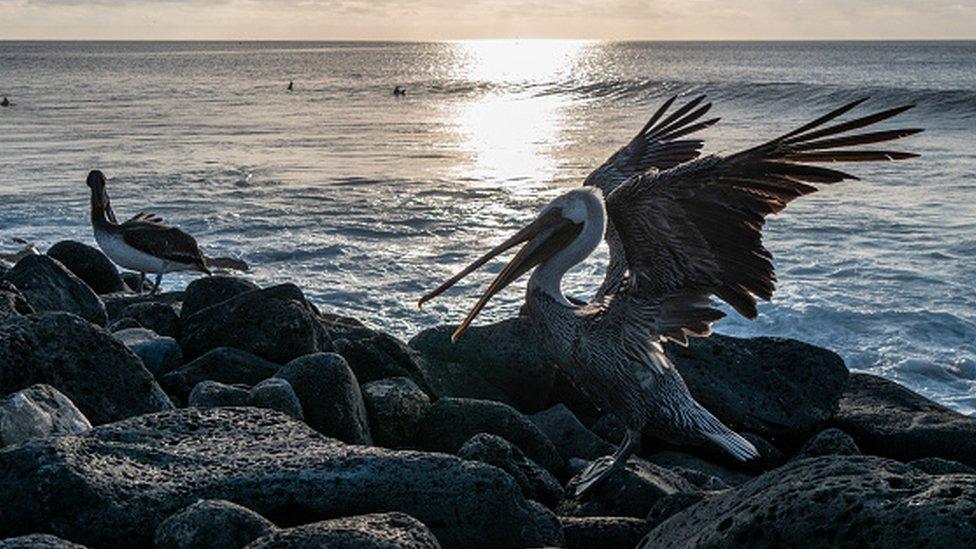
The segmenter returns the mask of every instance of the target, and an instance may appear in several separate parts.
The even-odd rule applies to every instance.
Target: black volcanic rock
[[[553,442],[563,458],[567,461],[572,458],[580,458],[593,460],[613,453],[615,449],[613,445],[594,434],[581,424],[574,414],[565,405],[559,404],[547,410],[532,415],[528,418]]]
[[[894,382],[867,374],[852,374],[849,389],[844,393],[839,410],[831,423],[850,435],[864,453],[883,456],[905,461],[931,457],[943,458],[976,467],[976,419],[960,414],[927,399]]]
[[[3,278],[18,288],[35,311],[40,312],[60,311],[73,313],[97,325],[104,326],[108,322],[105,306],[91,288],[57,261],[45,255],[29,255],[21,259]]]
[[[414,437],[419,426],[431,405],[430,399],[411,378],[395,377],[362,384],[362,393],[369,420],[371,433],[377,445],[392,448],[399,448],[408,446],[410,440]]]
[[[184,293],[184,299],[181,314],[186,318],[206,308],[223,302],[242,293],[261,289],[256,283],[246,279],[222,275],[214,275],[214,276],[198,278],[189,284]]]
[[[0,540],[0,549],[86,549],[86,547],[78,544],[61,539],[57,537],[46,534],[31,534],[28,535]]]
[[[317,353],[295,359],[281,368],[274,377],[288,381],[295,391],[301,404],[306,422],[317,431],[351,444],[373,444],[363,398],[357,379],[343,358],[335,353]]]
[[[209,408],[224,406],[247,406],[249,403],[249,394],[246,388],[228,385],[212,381],[202,381],[191,392],[188,399],[188,407]]]
[[[883,458],[868,456],[828,456],[795,461],[729,491],[713,495],[706,500],[674,515],[651,531],[641,547],[699,547],[703,548],[745,546],[755,548],[804,547],[914,547],[943,548],[976,546],[976,475],[931,476],[907,465]]]
[[[831,455],[861,455],[860,450],[855,442],[850,436],[839,429],[833,428],[829,428],[819,433],[804,444],[794,459],[816,457]]]
[[[45,313],[23,317],[15,317],[0,324],[0,394],[10,393],[38,383],[50,384],[69,398],[93,424],[98,425],[138,415],[171,409],[172,404],[137,356],[106,331],[74,315],[63,313]]]
[[[761,337],[745,339],[714,335],[708,338],[693,339],[687,349],[674,344],[667,347],[668,355],[674,362],[696,400],[733,429],[757,434],[781,448],[797,447],[822,428],[834,413],[847,382],[848,372],[841,358],[832,352],[794,340]]]
[[[264,289],[248,291],[194,313],[184,312],[180,342],[186,358],[191,360],[217,347],[236,347],[274,362],[283,363],[304,355],[332,349],[331,340],[313,308],[307,301],[299,288],[290,283]]]
[[[699,494],[700,490],[680,475],[675,472],[637,458],[631,458],[624,467],[613,474],[595,487],[582,499],[568,497],[562,501],[556,511],[560,516],[625,516],[644,518],[657,501],[667,496],[678,493]],[[571,465],[578,464],[581,460],[572,460]]]
[[[555,545],[563,540],[551,538],[554,519],[524,499],[514,481],[497,468],[444,455],[347,445],[320,435],[303,423],[276,412],[253,408],[186,409],[147,415],[93,429],[82,435],[40,439],[0,452],[0,537],[46,532],[99,548],[149,546],[157,527],[170,516],[201,499],[227,499],[254,511],[284,528],[344,515],[398,511],[423,521],[446,547],[511,547]]]
[[[441,398],[432,405],[424,417],[414,440],[416,447],[432,451],[455,453],[472,437],[480,433],[497,435],[519,448],[525,455],[557,476],[563,474],[564,462],[550,440],[527,418],[512,407],[496,402],[471,399]]]
[[[4,280],[0,280],[0,322],[10,317],[27,315],[36,312],[28,302],[20,290],[10,282]],[[3,274],[0,274],[1,279]]]
[[[610,549],[633,548],[649,530],[649,526],[644,520],[630,517],[564,517],[558,517],[563,527],[567,549]]]
[[[410,340],[409,345],[428,358],[443,362],[463,365],[465,371],[484,380],[509,397],[512,404],[517,408],[528,413],[533,413],[545,408],[555,379],[555,367],[543,358],[532,329],[526,318],[521,317],[488,325],[470,327],[457,342],[452,343],[450,338],[455,326],[440,326],[423,331]],[[456,396],[440,394],[436,396]]]
[[[130,305],[121,312],[119,319],[131,318],[138,322],[140,326],[150,329],[159,335],[179,339],[180,333],[180,314],[174,304],[158,302],[143,302]]]
[[[31,438],[38,437],[81,433],[91,428],[90,422],[65,395],[49,385],[38,384],[0,398],[0,447],[23,442]]]
[[[274,376],[281,366],[245,351],[229,347],[218,347],[160,378],[162,386],[171,394],[175,395],[180,401],[185,403],[189,394],[196,385],[203,381],[215,381],[227,384],[255,385],[266,379]]]
[[[420,521],[404,513],[393,512],[354,516],[328,520],[273,532],[249,544],[246,549],[320,548],[339,549],[437,549],[441,547],[433,533]]]
[[[76,241],[66,240],[55,244],[47,251],[47,255],[55,259],[88,285],[96,294],[106,294],[125,291],[127,288],[121,278],[114,264],[97,248]]]
[[[155,549],[183,549],[197,547],[211,549],[240,549],[256,539],[277,529],[274,524],[251,510],[226,500],[204,500],[193,504],[178,512],[163,521],[156,530],[153,545]]]
[[[481,433],[468,440],[459,450],[457,455],[463,459],[479,461],[500,468],[515,479],[527,499],[535,500],[551,508],[556,506],[563,495],[563,488],[551,473],[525,456],[519,449],[504,439],[495,435]]]

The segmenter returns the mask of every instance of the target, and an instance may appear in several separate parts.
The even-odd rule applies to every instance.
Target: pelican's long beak
[[[583,226],[563,217],[560,209],[549,209],[530,224],[474,262],[434,290],[423,296],[417,304],[420,306],[447,290],[463,278],[495,257],[524,242],[528,242],[512,259],[498,275],[452,335],[452,343],[457,340],[492,297],[532,268],[544,261],[576,239]]]

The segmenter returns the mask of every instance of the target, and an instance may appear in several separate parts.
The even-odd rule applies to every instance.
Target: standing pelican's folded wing
[[[863,103],[862,99],[835,110],[787,134],[763,144],[729,156],[709,156],[666,171],[632,177],[606,197],[607,211],[619,234],[629,268],[625,281],[610,299],[631,310],[655,310],[657,334],[685,344],[687,335],[707,335],[716,314],[708,305],[708,296],[717,296],[749,319],[757,316],[756,299],[770,300],[774,289],[775,276],[769,251],[762,244],[762,229],[766,217],[783,209],[792,199],[817,191],[816,184],[829,184],[856,177],[843,172],[814,165],[819,162],[846,162],[896,160],[918,156],[904,152],[862,149],[856,146],[889,141],[917,133],[921,129],[899,129],[856,134],[849,133],[900,114],[912,106],[895,108],[834,125],[824,125]]]
[[[703,94],[665,116],[677,97],[672,97],[657,110],[633,139],[617,151],[587,177],[583,185],[598,187],[606,196],[633,176],[649,172],[669,169],[697,158],[703,145],[702,139],[680,139],[715,124],[720,118],[699,121],[711,109],[711,103],[702,104],[705,98]],[[610,263],[597,297],[601,298],[618,286],[627,270],[627,265],[619,238],[612,222],[608,223],[606,238],[610,253]]]

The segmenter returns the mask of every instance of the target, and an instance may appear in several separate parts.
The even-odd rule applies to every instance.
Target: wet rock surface
[[[55,260],[45,255],[28,255],[19,261],[9,272],[4,275],[4,279],[17,287],[34,310],[38,312],[60,311],[73,313],[97,325],[104,326],[108,320],[104,304],[88,285]]]
[[[157,527],[166,519],[200,499],[226,499],[251,510],[285,528],[343,515],[396,511],[410,515],[425,524],[445,547],[540,546],[562,542],[545,533],[555,520],[524,500],[514,480],[497,468],[448,456],[346,445],[320,435],[302,423],[275,412],[250,408],[218,408],[206,410],[191,409],[148,415],[93,429],[85,434],[38,440],[0,452],[0,499],[8,503],[0,508],[0,537],[43,531],[94,547],[148,546]]]
[[[261,549],[305,547],[309,548],[316,547],[340,549],[437,549],[441,547],[436,537],[424,524],[407,514],[394,512],[341,518],[328,520],[274,532],[258,539],[246,547],[250,549]]]
[[[883,458],[867,456],[829,456],[792,462],[730,491],[718,494],[671,517],[650,532],[642,547],[724,547],[735,546],[768,547],[798,546],[811,547],[855,546],[872,547],[962,547],[976,544],[976,524],[972,519],[976,510],[976,475],[929,475],[907,465]]]
[[[138,415],[171,409],[172,404],[138,357],[106,331],[76,316],[65,313],[45,313],[26,317],[11,318],[0,324],[0,394],[10,393],[38,383],[51,385],[70,399],[93,424],[98,425]]]

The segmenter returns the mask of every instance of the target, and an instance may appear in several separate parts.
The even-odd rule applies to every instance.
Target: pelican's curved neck
[[[567,271],[587,258],[596,248],[604,237],[606,226],[606,216],[602,200],[594,193],[586,192],[582,203],[585,207],[585,213],[581,221],[583,226],[577,238],[568,245],[537,266],[529,279],[527,290],[530,294],[535,291],[544,292],[559,303],[568,307],[573,306],[561,291],[562,280]]]

